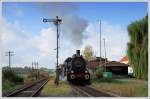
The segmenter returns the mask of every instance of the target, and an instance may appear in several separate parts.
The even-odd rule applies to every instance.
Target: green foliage
[[[107,72],[104,72],[104,69],[103,67],[100,68],[98,68],[95,73],[96,74],[92,75],[91,80],[94,81],[105,81],[103,82],[107,81],[105,82],[111,82],[112,80],[112,79],[107,77],[105,78],[104,79],[103,74]]]
[[[100,83],[105,82],[118,83],[116,84],[121,83],[123,82],[115,79],[109,78],[102,78],[104,77],[100,78],[97,78],[96,75],[94,75],[91,77],[91,81],[94,82],[102,82]]]
[[[8,90],[8,92],[12,89],[14,89],[17,84],[19,84],[23,83],[23,78],[17,75],[11,70],[10,69],[8,70],[7,68],[6,70],[2,70],[2,87],[3,93],[7,92]]]
[[[3,70],[2,73],[2,77],[3,81],[8,80],[11,82],[16,83],[14,84],[21,83],[23,82],[23,78],[15,74],[13,71],[9,70]]]
[[[134,76],[139,79],[146,79],[147,81],[148,77],[148,16],[145,16],[142,20],[136,21],[132,23],[128,26],[128,33],[130,37],[130,42],[128,44],[128,49],[127,51],[129,59],[130,65],[133,67],[134,71]]]
[[[103,77],[103,73],[104,69],[103,67],[99,68],[98,68],[95,73],[95,75],[98,79]]]
[[[9,89],[14,86],[14,83],[9,80],[5,80],[2,84],[2,90],[6,90]]]
[[[92,59],[93,55],[93,50],[91,45],[87,45],[84,50],[83,52],[84,58],[88,61]]]
[[[91,77],[91,81],[97,81],[98,77],[97,79],[96,75],[92,75]]]

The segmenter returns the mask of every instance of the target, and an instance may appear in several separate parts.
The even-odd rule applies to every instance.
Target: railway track
[[[95,89],[95,88],[88,86],[79,86],[71,85],[74,90],[76,90],[76,92],[80,93],[80,96],[89,97],[119,97],[116,95],[112,94],[101,91]]]
[[[6,96],[7,97],[36,97],[39,93],[43,87],[49,80],[50,79],[43,79],[41,80],[40,80],[35,83],[21,89]]]

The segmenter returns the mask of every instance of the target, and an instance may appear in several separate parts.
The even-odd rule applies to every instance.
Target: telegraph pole
[[[32,73],[34,71],[33,62],[32,63]]]
[[[39,80],[39,65],[37,61],[36,65],[37,63],[37,74]]]
[[[105,57],[105,73],[106,71],[106,51],[105,42],[105,38],[103,39],[104,41],[104,45]]]
[[[9,68],[11,71],[11,56],[15,56],[14,55],[13,53],[15,52],[10,51],[6,52],[7,54],[5,55],[9,57]]]
[[[34,74],[35,72],[36,81],[37,79],[37,66],[36,62],[33,62],[33,64],[35,68],[34,72],[35,70]]]
[[[56,25],[57,31],[57,55],[56,56],[57,60],[56,67],[56,75],[55,84],[58,85],[59,85],[59,74],[58,63],[58,59],[59,51],[58,46],[59,34],[59,30],[58,30],[60,23],[61,25],[62,20],[57,17],[59,16],[56,16],[56,19],[43,19],[43,22],[52,22]]]

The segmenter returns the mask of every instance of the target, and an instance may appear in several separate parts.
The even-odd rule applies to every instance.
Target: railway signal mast
[[[59,85],[59,74],[58,61],[59,50],[58,47],[59,35],[59,31],[58,30],[60,23],[61,25],[62,20],[57,17],[59,16],[56,16],[56,19],[43,19],[44,24],[45,23],[48,22],[52,22],[56,25],[57,29],[57,55],[56,56],[57,60],[56,71],[56,75],[55,84],[58,85]]]
[[[11,56],[15,56],[14,55],[13,53],[15,52],[9,51],[7,53],[6,51],[6,56],[10,57],[9,58],[9,68],[11,71]]]

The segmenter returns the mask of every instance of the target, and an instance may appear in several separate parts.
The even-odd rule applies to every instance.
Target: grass
[[[63,96],[69,96],[67,95],[71,94],[72,90],[71,88],[66,81],[60,81],[59,87],[58,85],[57,87],[54,83],[54,81],[55,80],[51,79],[50,80],[44,87],[41,93],[42,96],[58,96],[56,97]]]
[[[95,81],[91,84],[98,89],[111,92],[119,95],[127,97],[127,96],[134,97],[134,96],[137,97],[147,97],[148,95],[148,83],[144,83],[136,81],[137,80],[133,81],[128,81],[130,80],[126,81],[122,81],[114,80],[111,82],[107,82]]]
[[[8,80],[5,80],[2,84],[2,91],[3,95],[7,93],[11,92],[18,89],[22,87],[22,85],[16,85],[12,82]]]
[[[26,85],[27,85],[36,81],[36,79],[32,77],[27,77],[23,79],[25,80],[23,81],[25,82],[21,83],[14,82],[10,80],[3,80],[2,85],[2,93],[4,94],[9,93],[21,88]]]

